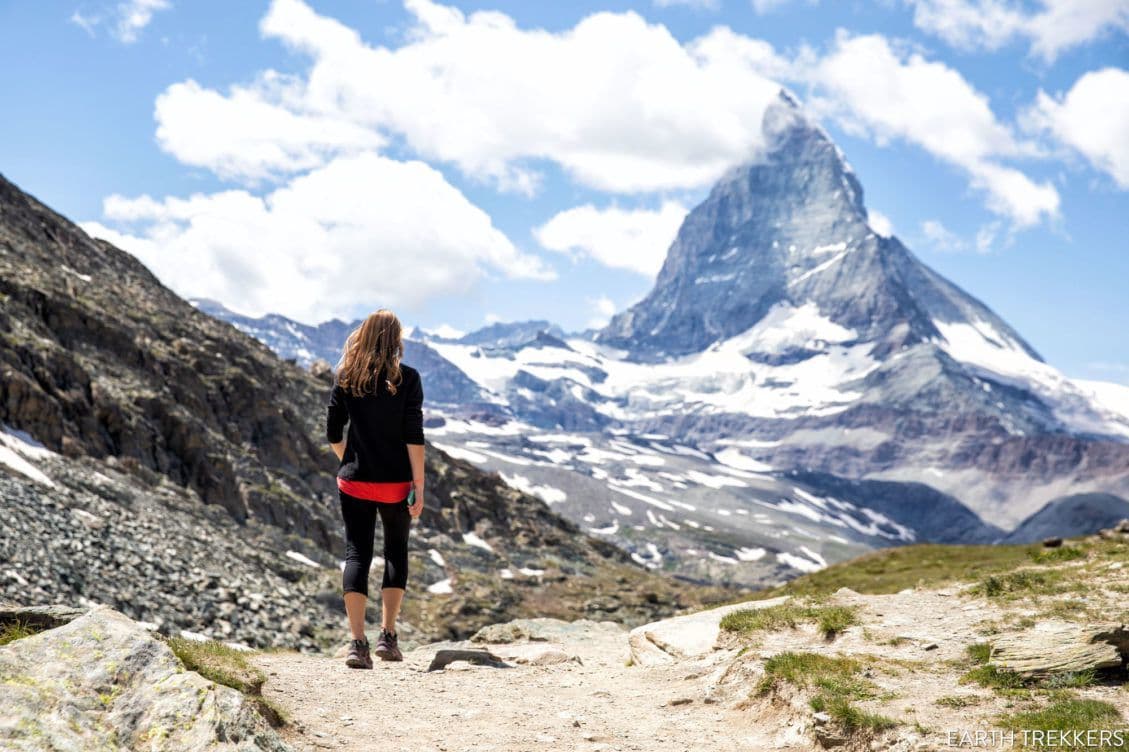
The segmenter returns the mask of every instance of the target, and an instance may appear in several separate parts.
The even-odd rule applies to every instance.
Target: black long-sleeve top
[[[423,392],[420,375],[415,368],[401,364],[402,379],[394,396],[386,389],[383,371],[377,381],[377,392],[357,398],[341,387],[335,379],[327,407],[326,436],[330,443],[342,441],[345,425],[348,421],[348,438],[337,476],[347,480],[371,482],[401,482],[414,480],[406,445],[424,443],[422,412]]]

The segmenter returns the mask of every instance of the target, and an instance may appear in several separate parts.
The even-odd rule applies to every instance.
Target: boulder
[[[24,606],[2,603],[0,607],[0,625],[13,624],[19,623],[37,630],[54,628],[66,624],[83,615],[87,610],[63,605]]]
[[[528,641],[563,642],[588,639],[598,634],[617,634],[623,632],[623,627],[617,623],[609,621],[594,621],[587,619],[579,619],[571,622],[553,618],[542,617],[529,619],[523,618],[503,623],[492,624],[480,629],[469,638],[474,642],[499,644]]]
[[[741,610],[765,608],[778,605],[788,600],[788,595],[772,599],[731,604],[699,612],[673,617],[634,628],[627,635],[632,662],[637,665],[656,665],[701,656],[714,650],[720,633],[719,622],[726,614]]]
[[[235,689],[215,684],[194,672],[186,670],[168,645],[122,614],[101,605],[62,625],[12,642],[0,648],[0,747],[13,750],[86,750],[260,750],[288,752],[291,748],[281,741],[249,699]]]
[[[1123,625],[1088,625],[1065,622],[1043,622],[1024,632],[1000,637],[993,643],[990,663],[1000,668],[1033,678],[1041,678],[1053,675],[1120,667],[1129,656],[1129,628]]]

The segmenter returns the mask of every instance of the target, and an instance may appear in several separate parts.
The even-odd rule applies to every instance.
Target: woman
[[[383,529],[382,629],[374,652],[383,660],[402,660],[395,625],[406,586],[410,521],[421,514],[424,503],[424,437],[422,425],[423,389],[418,371],[401,363],[403,352],[401,323],[391,310],[381,309],[367,317],[347,338],[327,408],[326,436],[340,463],[336,478],[346,535],[346,558],[343,573],[344,600],[352,637],[346,663],[351,668],[373,668],[373,664],[364,628],[369,569],[372,561],[376,516],[380,517]],[[342,437],[346,421],[349,425],[347,439]]]

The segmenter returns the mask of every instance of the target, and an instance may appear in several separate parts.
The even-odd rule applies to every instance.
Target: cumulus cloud
[[[1040,0],[1037,9],[1029,9],[1009,0],[905,0],[914,7],[914,23],[918,28],[938,36],[956,48],[995,50],[1015,39],[1029,40],[1031,54],[1049,62],[1066,50],[1092,40],[1112,31],[1129,31],[1129,0]]]
[[[349,318],[360,308],[389,305],[416,309],[437,295],[462,293],[485,273],[549,280],[554,274],[538,258],[522,253],[493,225],[489,216],[471,203],[435,169],[419,161],[401,162],[370,153],[339,158],[261,197],[242,190],[164,199],[108,197],[103,212],[122,229],[86,222],[83,229],[137,255],[156,274],[184,296],[215,298],[251,316],[274,311],[311,324],[335,317]]]
[[[299,126],[286,120],[280,110],[288,111],[309,127],[332,120],[351,126],[322,149],[351,143],[375,131],[397,135],[420,158],[454,164],[465,174],[525,194],[538,189],[540,162],[556,162],[581,185],[615,193],[706,186],[734,163],[754,156],[764,144],[760,126],[764,110],[780,89],[769,75],[787,65],[767,45],[721,29],[684,46],[662,25],[650,24],[635,12],[592,14],[563,32],[520,29],[509,16],[492,11],[469,14],[425,0],[405,0],[413,22],[402,45],[394,48],[367,45],[350,27],[318,14],[301,0],[274,0],[261,23],[262,33],[311,58],[310,69],[299,85],[252,85],[225,93],[185,84],[166,92],[157,113],[164,147],[179,158],[213,164],[239,149],[218,127],[205,144],[192,133],[203,112],[217,113],[224,122],[252,109],[265,113],[272,127],[292,134]]]
[[[1065,95],[1051,96],[1040,89],[1035,104],[1024,114],[1028,127],[1048,132],[1061,143],[1083,155],[1094,167],[1109,174],[1122,189],[1129,189],[1129,71],[1111,67],[1083,74]]]
[[[608,208],[599,209],[590,204],[568,209],[557,214],[533,232],[541,245],[553,251],[589,257],[608,267],[626,269],[653,279],[657,274],[688,210],[678,202],[666,200],[658,210]]]
[[[96,11],[85,12],[80,8],[72,13],[70,20],[93,36],[99,26],[105,26],[113,37],[124,44],[130,44],[138,40],[142,31],[150,24],[155,13],[169,9],[173,6],[169,0],[127,0],[111,5],[107,5]]]
[[[855,35],[839,30],[833,48],[824,56],[810,56],[804,76],[815,88],[811,106],[837,119],[847,131],[873,138],[879,145],[896,138],[918,145],[939,158],[962,169],[969,175],[971,184],[985,192],[990,209],[1013,220],[1019,226],[1029,226],[1058,213],[1059,195],[1053,184],[1037,183],[1017,169],[1000,163],[999,158],[1033,155],[1035,148],[1018,140],[1009,128],[997,120],[986,98],[956,71],[942,63],[925,59],[920,53],[895,49],[888,39],[879,34]]]
[[[303,111],[299,84],[294,79],[267,71],[250,87],[233,86],[226,95],[203,87],[191,80],[169,86],[156,100],[157,139],[161,148],[185,164],[207,168],[221,177],[255,182],[311,169],[323,164],[335,155],[381,147],[386,139],[376,130],[321,113]],[[295,107],[284,106],[291,101]]]
[[[345,152],[378,147],[386,137],[395,137],[422,159],[454,165],[467,176],[527,195],[538,190],[545,162],[558,164],[577,184],[607,193],[641,193],[708,186],[730,165],[756,157],[763,149],[762,116],[785,80],[809,85],[814,114],[831,114],[846,128],[883,143],[895,137],[914,143],[965,170],[972,185],[985,193],[989,207],[1025,227],[1057,212],[1059,195],[1049,183],[1038,183],[999,160],[1031,153],[994,115],[987,99],[951,67],[897,49],[882,35],[853,36],[841,30],[824,55],[807,48],[788,59],[769,44],[721,26],[682,45],[664,26],[648,23],[636,13],[598,12],[559,32],[520,28],[512,18],[499,12],[464,12],[427,0],[404,0],[412,22],[398,47],[371,46],[346,25],[318,13],[302,0],[274,0],[260,24],[262,33],[310,59],[309,71],[298,78],[267,72],[250,84],[220,92],[189,81],[169,87],[157,103],[158,138],[163,148],[186,163],[206,167],[225,177],[253,181],[303,171]]]

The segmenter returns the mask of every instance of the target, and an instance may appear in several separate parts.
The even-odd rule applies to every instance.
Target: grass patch
[[[1021,741],[1024,730],[1035,730],[1057,732],[1066,732],[1065,738],[1058,736],[1042,740],[1033,739],[1029,733],[1026,740],[1030,749],[1084,749],[1093,750],[1124,749],[1123,744],[1103,743],[1096,735],[1099,730],[1125,729],[1123,720],[1118,710],[1112,705],[1101,701],[1065,696],[1060,696],[1047,705],[1039,709],[1013,713],[998,718],[1001,726],[1016,733],[1016,740]],[[1096,736],[1088,741],[1084,736],[1077,745],[1068,732],[1090,732]],[[1115,738],[1108,742],[1117,742]]]
[[[14,641],[20,639],[30,636],[36,633],[40,630],[27,623],[18,620],[0,625],[0,646],[5,645]]]
[[[960,679],[960,683],[974,683],[982,687],[1000,690],[1024,688],[1025,684],[1023,677],[1014,672],[1000,669],[993,665],[987,664],[978,667],[964,674]]]
[[[811,707],[818,712],[826,712],[835,721],[850,732],[865,731],[881,731],[898,725],[897,721],[888,717],[862,710],[845,698],[821,694],[811,699]]]
[[[980,580],[971,590],[971,594],[992,598],[1038,594],[1051,594],[1063,592],[1062,573],[1052,570],[1021,570],[1013,572],[988,575]]]
[[[1086,558],[1087,552],[1082,548],[1077,546],[1064,545],[1056,548],[1044,548],[1029,552],[1031,560],[1041,564],[1072,561],[1080,559]]]
[[[976,695],[950,695],[937,698],[934,704],[944,707],[959,709],[973,706],[982,702],[984,698]]]
[[[1054,674],[1043,681],[1042,686],[1051,689],[1079,688],[1093,686],[1096,682],[1096,672],[1092,669],[1087,669],[1083,671]]]
[[[765,675],[758,688],[758,694],[767,694],[780,680],[801,687],[813,687],[853,699],[865,699],[873,696],[873,685],[860,676],[863,665],[853,658],[824,656],[819,654],[802,652],[782,652],[764,661]]]
[[[720,628],[727,631],[743,634],[759,631],[772,631],[787,628],[795,628],[800,622],[814,622],[824,636],[830,639],[848,627],[858,623],[857,611],[855,607],[813,604],[802,604],[789,602],[766,608],[744,609],[728,613],[720,620]]]
[[[975,664],[980,665],[987,664],[990,658],[991,650],[991,645],[987,643],[977,643],[966,646],[966,652],[969,657]]]
[[[898,724],[895,720],[865,711],[854,705],[852,701],[873,698],[877,687],[860,675],[864,665],[853,658],[826,656],[812,653],[784,652],[765,660],[765,675],[758,688],[758,694],[766,694],[783,681],[797,686],[815,688],[817,692],[810,701],[811,707],[818,712],[825,712],[848,732],[884,730]]]
[[[215,641],[200,641],[174,637],[167,640],[170,648],[187,668],[216,683],[236,689],[252,700],[266,719],[275,727],[285,725],[287,719],[277,706],[262,696],[262,687],[267,677],[248,661],[246,654]]]

